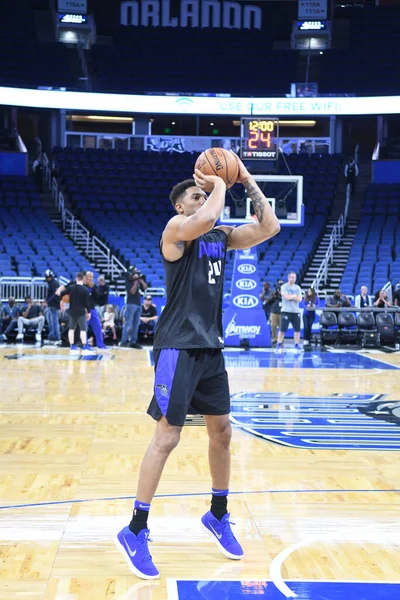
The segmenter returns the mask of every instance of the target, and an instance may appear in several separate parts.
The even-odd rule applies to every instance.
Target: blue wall
[[[381,161],[373,161],[373,166],[372,179],[373,183],[400,183],[400,160],[383,160]]]

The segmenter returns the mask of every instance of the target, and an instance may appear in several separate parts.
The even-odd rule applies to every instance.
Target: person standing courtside
[[[301,288],[296,283],[296,275],[293,271],[288,274],[288,282],[281,287],[282,302],[281,319],[281,327],[278,336],[278,342],[276,348],[276,353],[281,353],[282,349],[282,343],[290,322],[292,324],[294,331],[295,350],[300,352],[299,341],[300,343],[301,313],[299,305],[302,299]]]
[[[222,311],[223,281],[227,249],[246,249],[272,237],[280,230],[279,223],[265,197],[241,161],[237,158],[239,169],[238,181],[244,184],[247,196],[251,198],[257,221],[239,227],[215,226],[224,206],[226,185],[220,177],[206,176],[196,169],[194,180],[186,180],[176,185],[171,192],[170,199],[177,213],[166,225],[160,243],[166,273],[167,303],[159,319],[154,341],[155,380],[153,397],[147,411],[157,422],[154,436],[142,461],[132,521],[118,533],[116,542],[134,573],[144,579],[155,579],[160,575],[148,550],[149,530],[147,524],[149,510],[168,456],[179,442],[181,431],[188,413],[199,413],[204,415],[209,441],[209,464],[212,481],[211,509],[201,519],[202,526],[213,538],[222,554],[232,559],[242,559],[243,551],[232,531],[226,505],[229,490],[231,425],[229,420],[230,402],[229,386],[222,353],[223,344]],[[212,190],[209,198],[203,189]]]
[[[75,280],[75,284],[70,284],[65,288],[57,290],[57,293],[62,299],[65,295],[69,295],[69,317],[68,338],[70,345],[70,351],[73,353],[79,353],[79,348],[74,344],[75,330],[79,326],[83,353],[87,354],[93,351],[87,342],[86,321],[90,319],[90,314],[91,306],[89,293],[84,284],[84,272],[78,272]]]
[[[60,341],[60,299],[55,293],[59,287],[59,283],[55,278],[54,274],[50,268],[45,273],[45,280],[48,286],[45,302],[43,306],[47,308],[47,314],[49,329],[48,339],[52,341]]]
[[[127,296],[126,301],[125,320],[122,332],[120,346],[128,346],[132,348],[140,349],[142,348],[137,341],[140,322],[141,309],[141,299],[139,290],[145,291],[148,287],[143,276],[138,269],[133,266],[130,266],[125,276],[125,283]],[[129,332],[130,334],[130,343],[129,340]]]

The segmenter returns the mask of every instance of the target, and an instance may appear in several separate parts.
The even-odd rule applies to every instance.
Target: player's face
[[[292,273],[290,273],[288,277],[288,283],[290,284],[294,284],[296,281],[296,274]]]
[[[180,203],[177,203],[177,208],[179,213],[186,216],[190,216],[196,213],[199,208],[206,202],[207,196],[205,192],[199,188],[195,186],[188,188]]]

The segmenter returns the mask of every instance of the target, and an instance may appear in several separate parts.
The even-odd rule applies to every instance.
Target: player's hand
[[[220,185],[226,187],[224,180],[220,177],[213,175],[205,175],[196,168],[193,176],[197,187],[205,191],[209,192],[213,191],[214,187]]]
[[[237,182],[242,183],[252,177],[251,175],[241,160],[236,153],[234,153],[231,149],[231,151],[238,163],[239,168],[239,172],[237,180]]]
[[[89,321],[91,317],[90,313],[86,313],[85,316],[86,320]]]

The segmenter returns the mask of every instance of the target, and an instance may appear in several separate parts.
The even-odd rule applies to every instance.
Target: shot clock
[[[273,161],[277,160],[278,154],[279,119],[269,119],[248,117],[250,118],[241,118],[241,158],[245,160],[257,159]]]

